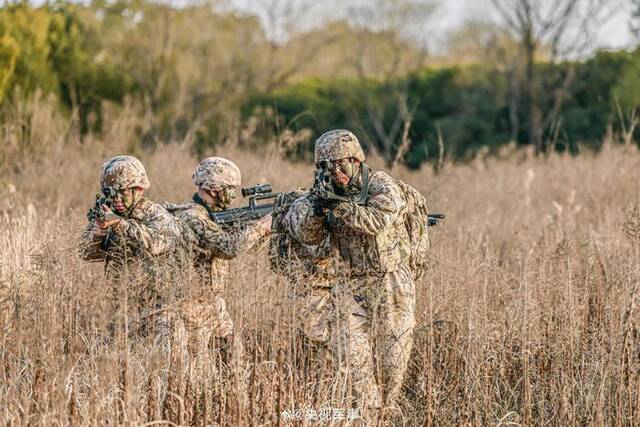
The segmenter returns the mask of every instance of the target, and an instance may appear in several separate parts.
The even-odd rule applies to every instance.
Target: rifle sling
[[[195,203],[200,205],[205,208],[208,214],[210,219],[215,222],[214,212],[211,209],[205,201],[200,197],[198,193],[195,193],[192,199]]]
[[[359,205],[366,205],[368,197],[369,183],[369,169],[366,163],[362,163],[362,183],[360,195],[358,197],[354,202]]]

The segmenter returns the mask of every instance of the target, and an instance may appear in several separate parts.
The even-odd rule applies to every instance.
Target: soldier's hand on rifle
[[[329,199],[325,199],[317,196],[314,199],[313,208],[313,212],[315,216],[326,216],[330,210],[334,208],[337,204],[337,201]]]
[[[105,234],[106,234],[106,230],[110,227],[114,226],[120,222],[120,218],[116,218],[112,219],[108,219],[104,221],[100,220],[101,219],[96,220],[96,224],[102,229],[105,230]],[[104,205],[101,206],[101,207],[106,217],[114,216],[114,215],[110,208]]]

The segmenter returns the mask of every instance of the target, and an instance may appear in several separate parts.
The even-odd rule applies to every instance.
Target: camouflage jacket
[[[285,218],[290,233],[300,242],[306,244],[319,244],[325,239],[329,239],[334,267],[337,274],[352,276],[378,275],[397,270],[408,262],[410,251],[408,236],[404,223],[406,204],[400,188],[393,177],[380,170],[370,173],[367,202],[364,206],[351,202],[342,202],[325,217],[314,215],[313,196],[305,195],[296,200]],[[362,185],[356,184],[353,189],[354,193],[358,193]]]
[[[185,266],[179,262],[188,257],[188,246],[185,242],[178,223],[171,214],[158,204],[143,198],[119,223],[110,229],[108,245],[104,245],[104,239],[95,239],[92,234],[93,222],[89,222],[82,236],[81,257],[86,260],[95,261],[105,261],[105,272],[110,279],[124,278],[129,285],[131,297],[137,296],[147,299],[151,296],[155,298],[160,293],[175,293],[178,287],[176,286],[177,276]]]
[[[200,283],[205,286],[208,292],[218,293],[224,291],[228,279],[230,267],[229,261],[258,242],[266,234],[256,223],[235,226],[217,224],[210,217],[207,210],[203,205],[193,202],[176,205],[166,204],[174,216],[186,224],[195,238],[194,263]]]

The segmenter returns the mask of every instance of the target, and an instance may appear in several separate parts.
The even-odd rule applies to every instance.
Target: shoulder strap
[[[211,209],[202,199],[199,195],[198,193],[194,193],[192,199],[196,204],[200,205],[205,208],[208,214],[210,219],[215,222],[215,218]]]
[[[369,174],[370,170],[366,163],[362,163],[362,184],[360,193],[358,197],[353,201],[359,205],[366,205],[368,199],[369,187]]]

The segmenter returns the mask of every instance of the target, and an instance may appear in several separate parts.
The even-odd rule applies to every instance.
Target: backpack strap
[[[193,202],[205,208],[211,220],[215,222],[215,218],[214,217],[213,212],[209,206],[204,201],[199,195],[198,193],[194,193],[193,197],[192,198]]]

